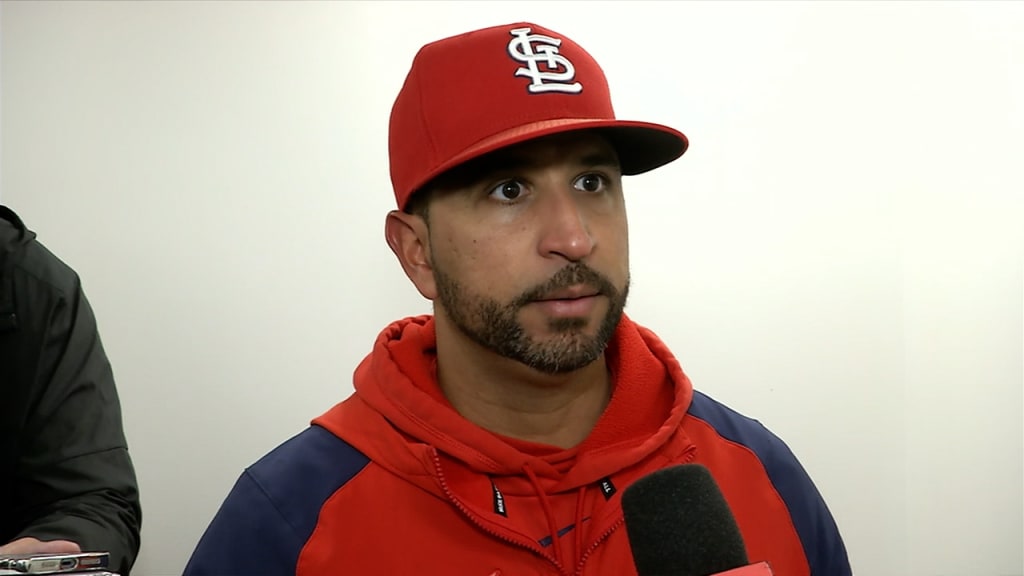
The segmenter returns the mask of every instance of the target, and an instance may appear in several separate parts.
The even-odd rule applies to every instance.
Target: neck
[[[436,318],[437,340],[438,378],[441,389],[454,408],[466,419],[494,433],[518,439],[566,448],[577,445],[585,439],[601,416],[610,398],[611,380],[603,354],[591,364],[573,372],[553,375],[539,372],[518,362],[500,356],[470,340],[456,328],[440,318]]]

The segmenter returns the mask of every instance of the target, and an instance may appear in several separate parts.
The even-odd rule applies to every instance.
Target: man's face
[[[453,184],[443,184],[431,200],[428,213],[430,256],[437,293],[435,304],[454,326],[472,340],[498,354],[550,374],[570,372],[592,363],[602,354],[621,317],[628,292],[628,233],[619,165],[613,148],[597,134],[580,132],[544,138],[502,150],[459,171]]]

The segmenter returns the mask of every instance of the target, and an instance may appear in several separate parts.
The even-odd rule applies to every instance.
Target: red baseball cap
[[[663,125],[615,119],[607,79],[595,59],[571,39],[536,24],[518,23],[477,30],[430,43],[419,50],[392,109],[389,134],[390,173],[398,207],[403,209],[411,196],[435,177],[463,163],[497,149],[542,136],[574,130],[600,129],[617,150],[624,175],[640,174],[673,161],[684,153],[689,143],[683,133]]]

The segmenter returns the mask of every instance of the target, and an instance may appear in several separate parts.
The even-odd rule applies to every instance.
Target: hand
[[[25,537],[10,542],[0,547],[0,556],[7,555],[34,554],[78,553],[82,550],[77,543],[66,540],[43,541],[30,537]]]

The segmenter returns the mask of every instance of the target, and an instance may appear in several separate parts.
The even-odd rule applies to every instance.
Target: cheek
[[[516,276],[516,264],[524,261],[521,254],[517,255],[513,234],[492,230],[467,230],[446,233],[437,237],[432,247],[435,265],[460,283],[476,292],[491,294],[499,297],[505,293]]]
[[[603,222],[599,244],[602,248],[603,258],[613,269],[620,268],[624,271],[628,269],[629,252],[628,229],[628,224],[624,214],[616,214],[615,216],[607,219]]]
[[[618,249],[617,264],[618,277],[615,279],[617,283],[625,283],[629,276],[629,255],[628,240],[624,237],[620,242]]]

